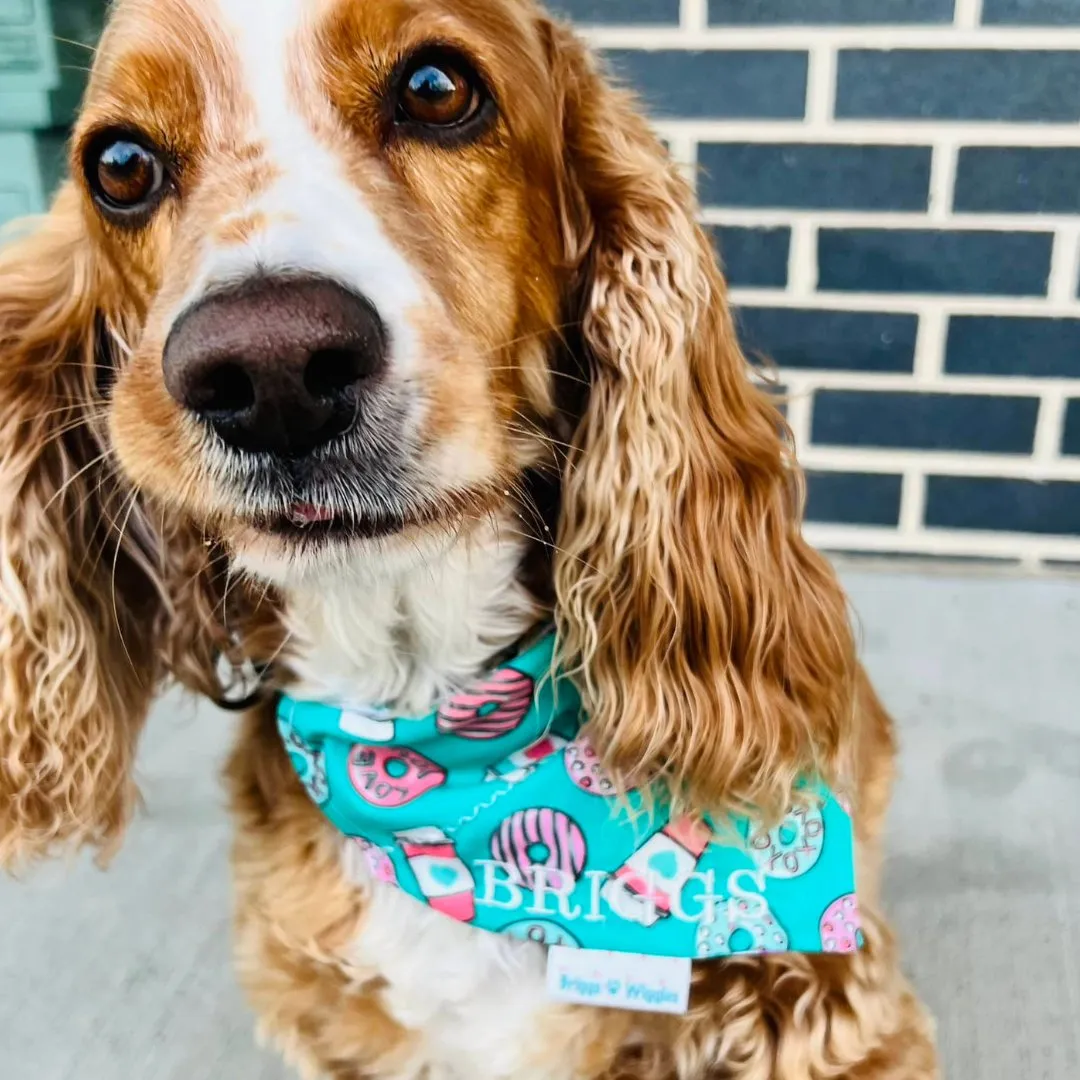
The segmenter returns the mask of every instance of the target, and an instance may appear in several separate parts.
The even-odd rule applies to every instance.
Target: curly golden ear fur
[[[131,814],[137,796],[131,774],[136,741],[155,687],[157,671],[151,627],[159,620],[162,603],[153,539],[133,493],[120,487],[102,437],[104,405],[100,388],[108,378],[95,337],[108,318],[106,282],[95,263],[73,189],[60,193],[51,213],[35,231],[0,251],[0,794],[0,862],[14,865],[68,843],[115,844]]]
[[[578,671],[596,742],[624,778],[658,773],[696,806],[717,810],[753,806],[773,819],[789,804],[798,777],[814,773],[843,785],[851,740],[855,659],[845,600],[830,568],[801,538],[802,480],[792,458],[782,418],[766,394],[754,385],[734,333],[723,281],[708,237],[695,222],[695,198],[626,94],[607,85],[572,36],[554,30],[553,58],[564,87],[567,223],[584,276],[582,326],[591,368],[591,392],[567,467],[556,573],[560,632],[569,663]]]

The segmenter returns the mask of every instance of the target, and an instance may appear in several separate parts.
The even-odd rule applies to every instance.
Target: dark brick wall
[[[703,203],[733,207],[918,211],[927,209],[931,158],[929,147],[881,146],[822,144],[705,143],[698,147],[699,195]]]
[[[709,19],[713,25],[812,25],[816,24],[837,25],[856,23],[875,24],[942,24],[951,22],[953,15],[953,0],[709,0]]]
[[[734,286],[755,287],[784,287],[787,282],[790,240],[790,229],[786,227],[761,227],[717,226],[711,230],[729,282]]]
[[[1080,52],[1051,50],[1031,51],[924,49],[869,50],[842,49],[838,56],[837,119],[871,118],[880,119],[1064,122],[1080,120]]]
[[[813,371],[912,372],[914,362],[914,352],[918,321],[914,316],[903,314],[746,306],[738,311],[738,324],[744,345],[749,351],[766,356],[782,368],[807,369]]]
[[[808,62],[807,53],[797,50],[726,51],[722,50],[635,50],[607,50],[606,56],[612,72],[636,88],[652,114],[657,118],[702,119],[798,119],[804,116]]]

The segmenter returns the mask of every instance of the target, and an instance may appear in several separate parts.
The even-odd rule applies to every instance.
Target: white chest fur
[[[515,643],[539,617],[534,601],[516,579],[523,551],[520,542],[492,527],[444,549],[407,562],[378,561],[346,578],[326,580],[289,594],[287,607],[292,665],[301,679],[296,696],[390,707],[398,716],[423,715],[439,699],[463,687],[480,673],[493,655]]]
[[[302,680],[297,695],[361,704],[390,704],[397,715],[422,715],[441,697],[462,687],[483,670],[492,655],[511,645],[534,624],[539,613],[516,577],[522,550],[516,542],[494,532],[451,548],[436,559],[390,572],[388,568],[290,597],[288,608],[293,640],[293,664]],[[370,893],[362,930],[350,948],[349,963],[361,972],[380,976],[388,983],[381,999],[396,1021],[416,1035],[398,1076],[403,1080],[508,1080],[527,1076],[532,1080],[574,1080],[572,1018],[557,1025],[550,1018],[555,1009],[545,997],[545,953],[541,947],[466,926],[427,908],[389,886],[371,880],[363,860],[350,845],[344,844],[343,868],[349,878]],[[551,1044],[557,1030],[566,1034],[566,1054]]]
[[[394,887],[373,881],[363,929],[351,947],[349,959],[358,969],[375,971],[389,983],[381,999],[397,1021],[418,1034],[413,1051],[401,1073],[401,1080],[423,1077],[433,1080],[508,1080],[525,1076],[533,1080],[571,1080],[576,1075],[572,1055],[556,1052],[550,1041],[560,1027],[550,1018],[556,1009],[545,997],[545,952],[540,946],[468,927],[401,895]]]

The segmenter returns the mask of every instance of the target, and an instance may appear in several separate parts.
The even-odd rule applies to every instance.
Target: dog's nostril
[[[241,364],[235,361],[226,361],[216,365],[204,375],[190,396],[189,407],[203,413],[235,414],[243,412],[255,404],[256,397],[253,381]]]
[[[318,399],[340,399],[362,376],[362,362],[360,354],[355,350],[347,348],[324,348],[312,353],[304,371],[303,380],[305,388],[312,397]]]

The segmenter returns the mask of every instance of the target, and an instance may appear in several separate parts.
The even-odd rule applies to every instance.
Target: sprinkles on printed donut
[[[610,796],[616,793],[615,783],[600,761],[599,755],[592,746],[587,736],[581,736],[566,747],[564,753],[567,772],[570,778],[579,789],[590,794],[601,796]]]

